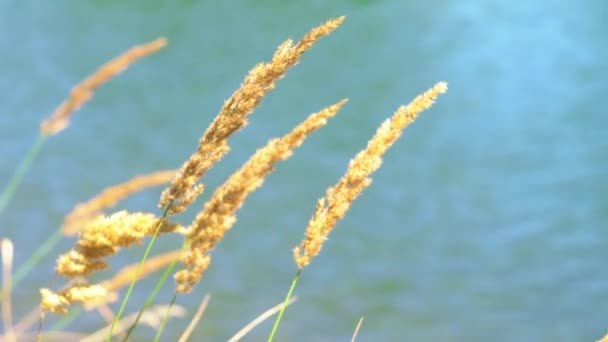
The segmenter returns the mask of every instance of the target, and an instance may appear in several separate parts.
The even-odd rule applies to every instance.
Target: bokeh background
[[[210,305],[196,332],[198,340],[223,341],[264,310],[282,300],[296,271],[291,250],[300,241],[317,199],[342,175],[350,158],[363,147],[378,125],[398,107],[441,79],[449,82],[450,90],[410,128],[388,154],[372,185],[357,201],[332,234],[323,251],[304,272],[296,292],[300,300],[288,309],[279,332],[279,340],[348,341],[359,317],[365,316],[360,341],[593,341],[608,331],[607,231],[608,213],[608,142],[606,138],[608,98],[608,3],[604,1],[366,1],[362,0],[308,1],[4,1],[0,1],[0,179],[4,183],[38,134],[39,123],[64,99],[71,87],[105,61],[130,47],[163,35],[170,39],[167,49],[140,62],[97,92],[93,100],[75,114],[71,127],[48,142],[1,221],[0,234],[14,240],[18,266],[58,227],[67,211],[106,187],[144,173],[178,167],[194,150],[198,140],[223,103],[255,63],[269,59],[277,45],[290,36],[297,39],[309,29],[334,16],[347,15],[347,20],[335,33],[319,42],[267,97],[246,127],[230,140],[234,150],[203,179],[210,191],[179,220],[187,224],[214,188],[271,137],[282,135],[310,113],[346,97],[351,99],[342,112],[277,169],[238,213],[238,223],[214,252],[213,263],[194,293],[177,299],[192,312],[206,292],[212,295]],[[38,288],[51,282],[55,257],[74,243],[67,238],[13,294],[17,318],[39,303]],[[160,188],[132,197],[119,207],[155,212]],[[79,317],[67,330],[88,332],[104,325],[95,313]],[[154,285],[155,277],[139,284],[126,312],[136,311]],[[121,252],[112,262],[115,268],[140,258],[143,247]],[[171,321],[164,337],[168,342],[178,337],[189,319]],[[271,319],[250,334],[246,340],[263,340],[271,329]],[[160,239],[155,252],[179,247],[179,239]],[[135,340],[148,340],[153,332],[141,326]],[[170,301],[173,284],[168,283],[158,301]]]

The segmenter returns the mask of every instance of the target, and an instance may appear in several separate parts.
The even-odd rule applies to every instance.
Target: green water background
[[[287,311],[278,340],[327,341],[348,340],[359,317],[365,316],[360,341],[592,341],[608,331],[607,233],[608,109],[608,3],[603,0],[573,2],[543,1],[156,1],[0,1],[0,179],[6,180],[37,135],[39,122],[61,102],[71,87],[99,65],[129,47],[165,35],[170,45],[162,52],[137,64],[95,94],[93,101],[76,114],[70,128],[48,142],[1,221],[0,233],[15,242],[17,266],[57,227],[70,208],[108,186],[143,173],[178,167],[193,151],[201,134],[253,64],[269,59],[276,46],[288,37],[298,38],[310,28],[333,16],[348,15],[341,29],[318,43],[273,91],[251,117],[251,124],[232,138],[233,151],[204,179],[210,191],[271,137],[282,135],[309,114],[346,96],[351,99],[342,112],[275,171],[239,212],[237,223],[213,254],[213,264],[193,294],[177,298],[191,313],[206,293],[213,295],[210,305],[196,332],[199,340],[224,340],[264,310],[282,300],[295,271],[291,249],[298,244],[318,198],[343,174],[348,162],[392,111],[438,81],[449,81],[450,91],[411,127],[387,155],[373,182],[332,234],[321,255],[306,269],[296,292],[301,300]],[[49,285],[56,256],[74,243],[68,238],[13,294],[17,318],[38,303],[38,287]],[[157,212],[158,189],[129,198],[120,208]],[[67,330],[89,332],[103,326],[96,313],[79,317]],[[155,278],[139,284],[126,311],[135,311],[154,285]],[[144,249],[124,250],[111,262],[115,266],[138,260]],[[171,321],[164,336],[168,342],[180,334],[189,319]],[[271,328],[271,320],[256,329],[247,340],[263,340]],[[156,251],[176,249],[179,239],[160,239]],[[202,204],[203,199],[179,219],[187,223]],[[158,302],[169,302],[173,285],[168,284]],[[151,331],[141,327],[136,340],[149,340]]]

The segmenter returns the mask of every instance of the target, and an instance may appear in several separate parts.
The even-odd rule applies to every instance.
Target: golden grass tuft
[[[429,108],[434,102],[438,95],[447,91],[447,83],[440,82],[424,93],[418,96],[407,106],[401,106],[390,119],[383,122],[364,150],[360,151],[350,162],[346,173],[335,186],[328,189],[325,197],[319,200],[315,212],[309,222],[304,239],[300,245],[294,249],[294,258],[297,265],[300,270],[307,266],[310,262],[320,251],[329,234],[339,220],[346,214],[351,204],[372,181],[369,177],[382,164],[382,156],[395,141],[401,136],[403,129],[415,120],[419,113]]]
[[[97,88],[117,75],[126,69],[129,65],[142,58],[156,52],[167,45],[167,39],[162,37],[148,43],[133,47],[122,54],[103,65],[94,73],[72,89],[69,97],[54,111],[50,117],[44,120],[41,124],[41,133],[44,135],[54,135],[62,131],[69,125],[71,114],[82,106],[86,102],[92,98],[93,93]]]
[[[58,258],[56,270],[58,274],[68,277],[72,277],[80,275],[84,276],[100,269],[106,268],[107,264],[99,259],[113,255],[122,247],[127,247],[133,244],[140,243],[144,237],[152,235],[159,223],[159,219],[154,214],[136,213],[129,213],[125,211],[120,211],[108,217],[101,216],[91,222],[87,223],[74,248]],[[168,222],[163,222],[161,232],[171,232],[182,229],[181,225]]]
[[[65,235],[72,235],[76,234],[82,230],[87,222],[101,215],[103,209],[112,207],[132,194],[150,187],[156,186],[170,182],[176,176],[177,170],[168,170],[155,172],[151,174],[137,176],[125,182],[107,188],[86,202],[78,204],[74,208],[64,219],[62,230]]]
[[[76,285],[57,293],[45,288],[40,289],[40,293],[42,298],[41,303],[41,310],[44,312],[49,311],[54,313],[65,314],[68,312],[68,306],[73,303],[79,302],[80,303],[84,303],[102,298],[107,295],[107,290],[101,286],[97,285]]]
[[[296,147],[300,146],[308,135],[326,124],[327,119],[335,115],[347,100],[343,100],[335,104],[311,115],[289,133],[281,138],[270,140],[266,146],[260,149],[236,172],[221,186],[215,192],[202,210],[187,229],[188,248],[184,253],[181,259],[187,269],[176,272],[175,277],[178,284],[177,292],[190,292],[192,288],[200,278],[210,262],[210,258],[208,254],[223,237],[236,221],[235,213],[242,205],[249,194],[261,186],[265,178],[273,169],[276,162],[289,158]]]
[[[56,273],[68,278],[72,278],[78,276],[85,276],[94,272],[108,268],[108,264],[104,261],[89,257],[76,250],[70,250],[70,251],[58,257],[56,264]]]
[[[129,284],[132,280],[133,273],[140,263],[136,263],[124,267],[120,270],[111,278],[96,284],[73,284],[64,290],[57,293],[45,288],[40,290],[42,298],[41,307],[43,311],[48,311],[62,314],[66,313],[69,306],[76,302],[82,303],[86,309],[91,309],[104,305],[117,299],[116,291]],[[59,260],[58,265],[57,273],[69,277],[83,276],[108,266],[105,262],[87,257],[73,250],[60,257],[70,259],[64,262]],[[173,251],[159,255],[147,260],[138,276],[139,280],[179,259],[180,251]]]
[[[170,206],[169,213],[174,214],[184,211],[203,191],[203,184],[196,184],[202,176],[229,151],[228,138],[235,132],[247,124],[247,116],[260,104],[263,97],[275,87],[275,82],[283,77],[289,68],[297,64],[302,54],[310,48],[317,40],[333,31],[344,21],[344,16],[328,21],[310,31],[294,47],[291,38],[279,46],[269,63],[260,63],[251,70],[241,85],[224,104],[216,118],[206,131],[200,140],[197,151],[182,165],[179,173],[170,186],[162,194],[159,205],[162,209]]]

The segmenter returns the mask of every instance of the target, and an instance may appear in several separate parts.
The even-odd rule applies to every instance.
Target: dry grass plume
[[[203,185],[198,183],[199,179],[230,150],[227,140],[232,134],[247,124],[247,117],[261,102],[263,97],[274,88],[276,82],[284,76],[289,68],[297,64],[302,54],[312,47],[317,40],[333,31],[344,21],[344,16],[328,21],[308,32],[295,46],[290,38],[278,47],[270,62],[257,64],[248,74],[241,85],[224,104],[216,118],[208,128],[200,140],[197,150],[192,155],[182,166],[179,173],[170,186],[162,194],[159,206],[165,208],[170,205],[169,213],[174,214],[184,211],[203,191]]]
[[[41,124],[41,133],[44,135],[54,135],[60,132],[69,125],[71,114],[80,108],[86,102],[91,99],[95,90],[104,83],[108,81],[126,69],[129,65],[142,58],[156,52],[168,44],[166,38],[162,37],[153,41],[137,46],[131,48],[122,54],[103,65],[94,73],[72,89],[68,98],[54,111],[50,117],[44,120]]]
[[[446,82],[441,82],[417,97],[409,105],[400,107],[395,113],[392,118],[388,119],[381,125],[364,150],[360,151],[350,162],[345,174],[334,187],[328,189],[325,197],[319,200],[315,212],[309,222],[304,239],[300,245],[294,249],[294,259],[299,269],[305,268],[320,251],[329,234],[339,220],[343,218],[352,203],[372,181],[370,175],[379,168],[382,162],[382,156],[402,134],[403,129],[415,120],[419,113],[429,108],[434,102],[438,95],[448,90]]]

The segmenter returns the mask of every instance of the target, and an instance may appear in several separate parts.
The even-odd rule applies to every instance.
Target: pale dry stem
[[[351,342],[355,342],[358,335],[364,319],[364,317],[361,317],[358,322],[353,333],[351,340]]]
[[[187,342],[195,328],[198,323],[202,317],[207,307],[210,300],[210,295],[206,294],[204,297],[191,321],[180,337],[178,342]]]
[[[11,299],[12,285],[12,272],[14,253],[14,247],[12,241],[8,239],[1,239],[0,246],[0,250],[2,257],[2,278],[3,276],[2,285],[2,317],[5,333],[6,341],[16,341],[16,337],[14,333],[12,314],[12,303]]]
[[[94,307],[96,310],[104,320],[105,322],[109,324],[114,320],[115,316],[114,312],[111,309],[108,304],[98,304]],[[86,306],[89,303],[85,303],[85,308],[88,309]]]
[[[299,299],[297,296],[293,296],[285,303],[282,302],[269,309],[257,317],[252,321],[246,325],[240,330],[231,338],[227,342],[235,342],[239,341],[244,337],[257,326],[280,311],[284,305],[288,306],[292,304]]]

